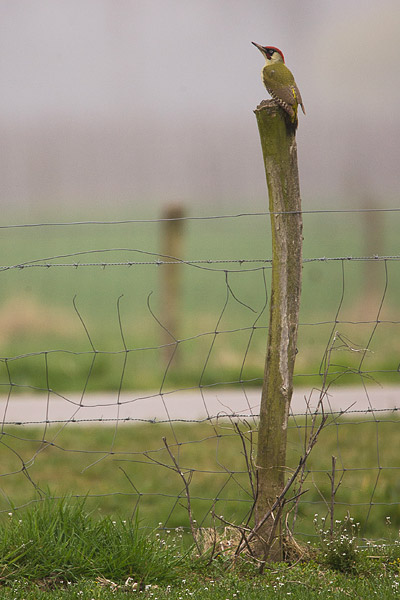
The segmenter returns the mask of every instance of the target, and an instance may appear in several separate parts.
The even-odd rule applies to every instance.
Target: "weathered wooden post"
[[[286,125],[283,111],[271,101],[263,101],[255,110],[261,142],[269,195],[269,205],[272,233],[272,277],[268,340],[260,412],[257,455],[258,486],[255,510],[255,547],[258,557],[264,560],[282,560],[281,504],[276,502],[284,488],[288,418],[293,388],[293,374],[295,361],[301,288],[302,252],[302,220],[295,132]],[[275,510],[268,516],[275,503]]]
[[[181,263],[177,262],[173,264],[162,265],[161,272],[161,287],[162,321],[164,332],[162,343],[164,344],[163,353],[165,362],[168,364],[173,356],[176,361],[176,347],[174,343],[178,335],[181,309],[180,307],[182,291],[181,279],[182,269]],[[185,212],[182,204],[174,203],[165,207],[163,211],[162,232],[161,231],[162,245],[162,254],[167,257],[178,258],[182,258],[183,244],[183,229]]]

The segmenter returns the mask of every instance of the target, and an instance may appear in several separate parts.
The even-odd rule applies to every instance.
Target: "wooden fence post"
[[[176,352],[176,347],[174,343],[178,335],[180,322],[182,286],[181,278],[182,266],[178,261],[176,264],[171,264],[163,265],[161,269],[161,284],[162,322],[164,329],[162,344],[164,344],[163,352],[165,363],[168,364],[174,355],[174,363],[177,359]],[[168,257],[173,257],[178,259],[182,259],[183,243],[183,237],[184,219],[185,213],[183,205],[177,203],[173,203],[165,207],[163,211],[162,232],[161,231],[162,245],[162,254]]]
[[[272,234],[272,275],[269,326],[258,435],[257,462],[258,485],[255,512],[255,529],[257,533],[256,552],[263,560],[282,560],[281,512],[278,506],[269,519],[264,519],[284,489],[286,457],[287,426],[293,387],[293,375],[296,351],[301,287],[302,253],[302,219],[295,133],[287,127],[283,112],[271,101],[263,101],[255,111],[261,142],[269,195],[269,205]]]
[[[369,210],[377,206],[378,202],[366,192],[361,206],[366,210],[363,214],[363,230],[364,256],[384,255],[385,225],[383,212],[373,211]],[[383,268],[384,266],[381,261],[366,261],[364,264],[362,302],[361,310],[362,318],[368,320],[372,312],[376,313],[380,304],[382,293]]]

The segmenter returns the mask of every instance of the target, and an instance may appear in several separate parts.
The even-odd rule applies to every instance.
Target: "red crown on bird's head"
[[[281,56],[284,63],[285,62],[283,52],[279,49],[276,47],[270,46],[266,46],[265,49],[266,49],[266,53],[270,55],[270,58],[274,52],[278,52]]]

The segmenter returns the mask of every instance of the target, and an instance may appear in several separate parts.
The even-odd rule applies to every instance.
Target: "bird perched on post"
[[[266,61],[261,73],[263,82],[268,92],[280,107],[281,106],[288,116],[290,123],[295,130],[298,124],[298,105],[300,105],[304,114],[305,112],[300,92],[298,88],[293,75],[285,64],[283,52],[274,46],[262,46],[254,42],[252,42],[260,51],[263,55]]]

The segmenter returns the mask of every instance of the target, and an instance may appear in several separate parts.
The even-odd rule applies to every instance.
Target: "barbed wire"
[[[90,250],[38,259],[12,265],[6,265],[0,266],[0,272],[14,269],[21,270],[29,268],[42,268],[69,267],[75,269],[85,267],[98,267],[102,268],[111,267],[153,266],[172,265],[180,264],[190,266],[196,266],[220,264],[238,264],[242,265],[258,263],[270,267],[272,264],[272,259],[263,258],[237,259],[200,259],[186,260],[172,257],[168,257],[168,260],[142,261],[95,262],[87,263],[76,262],[72,263],[54,263],[46,262],[58,259],[91,254],[115,252],[134,252],[147,255],[161,255],[136,249],[122,248],[111,248],[113,249]],[[396,261],[400,260],[400,255],[374,255],[372,256],[349,256],[304,258],[302,262],[305,264],[319,262],[348,262],[352,261],[361,262],[373,262]]]
[[[171,418],[167,419],[126,417],[112,418],[103,417],[99,418],[81,418],[33,420],[20,420],[16,421],[3,419],[3,425],[26,426],[60,424],[79,424],[83,423],[92,424],[139,423],[159,425],[174,423],[189,424],[200,424],[233,419],[250,419],[259,418],[259,411],[249,413],[236,413],[238,412],[214,414],[203,418]],[[333,416],[338,416],[363,415],[396,413],[400,411],[400,406],[396,407],[378,408],[369,408],[354,410],[332,410],[328,413]],[[303,412],[301,413],[291,413],[289,418],[298,417],[307,417],[310,413]],[[306,425],[288,425],[288,428],[304,429]],[[346,425],[359,425],[360,421],[347,421]],[[386,418],[384,422],[398,423],[396,421],[391,421]],[[327,423],[327,427],[335,425]],[[32,402],[36,402],[33,396]],[[379,423],[378,419],[373,420]]]

